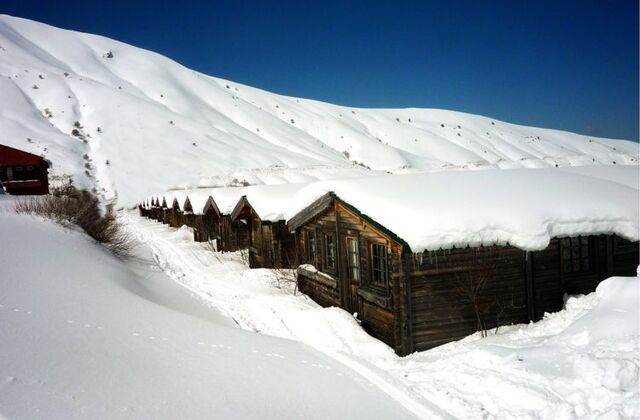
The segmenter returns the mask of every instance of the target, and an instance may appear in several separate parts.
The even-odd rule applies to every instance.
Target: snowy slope
[[[289,285],[271,270],[251,269],[241,263],[239,253],[217,253],[194,241],[186,227],[176,230],[160,223],[138,217],[135,211],[120,212],[126,228],[149,248],[163,270],[175,280],[232,318],[244,329],[302,341],[348,365],[423,418],[448,417],[462,419],[637,419],[640,414],[640,322],[638,315],[640,278],[610,278],[600,284],[594,294],[567,298],[565,310],[545,316],[541,322],[503,327],[490,331],[485,339],[478,333],[459,341],[400,358],[388,346],[366,334],[350,314],[339,308],[323,308],[304,295],[282,293]]]
[[[56,418],[168,418],[272,419],[295,418],[416,418],[411,413],[354,371],[301,343],[240,330],[225,316],[205,306],[161,272],[143,248],[125,265],[84,235],[36,218],[0,212],[0,238],[11,239],[12,246],[3,248],[0,260],[0,417],[27,419]]]
[[[278,95],[198,73],[159,55],[103,37],[63,30],[26,20],[0,14],[0,142],[43,155],[52,161],[54,175],[72,175],[76,184],[93,187],[108,199],[117,197],[119,205],[131,205],[149,195],[179,185],[221,185],[235,180],[256,183],[287,183],[368,174],[368,168],[397,173],[458,168],[567,166],[597,164],[638,164],[638,143],[589,137],[553,130],[518,126],[484,117],[436,109],[356,109]]]

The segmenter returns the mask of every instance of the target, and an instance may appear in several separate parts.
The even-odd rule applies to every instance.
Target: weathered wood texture
[[[638,262],[638,242],[632,243],[610,236],[591,236],[583,249],[589,251],[583,258],[589,260],[588,269],[568,271],[563,266],[562,255],[571,255],[571,250],[564,249],[562,240],[554,239],[544,251],[526,252],[511,246],[497,246],[444,250],[414,254],[404,251],[399,243],[336,199],[331,204],[326,196],[304,212],[310,219],[298,218],[296,222],[296,252],[302,263],[314,265],[321,272],[311,276],[308,271],[298,271],[299,289],[324,306],[339,306],[352,313],[357,313],[365,330],[391,346],[399,355],[430,348],[464,337],[479,330],[492,331],[499,326],[541,319],[545,313],[563,309],[563,295],[592,292],[600,281],[612,275],[634,275]],[[387,251],[388,280],[384,286],[373,282],[372,244],[383,244]],[[349,273],[347,239],[357,240],[359,260],[359,279],[352,279]],[[335,242],[336,262],[328,264],[329,241]],[[315,237],[315,257],[308,241]],[[336,284],[326,281],[326,277],[334,279]]]
[[[296,252],[302,263],[313,265],[326,275],[336,280],[335,288],[305,274],[298,273],[299,289],[324,306],[340,306],[352,313],[356,313],[364,329],[372,335],[391,346],[398,352],[402,352],[403,338],[403,299],[393,299],[393,294],[402,294],[404,287],[400,284],[401,278],[397,273],[400,269],[401,246],[383,235],[376,229],[364,222],[352,212],[337,202],[329,206],[323,202],[324,211],[315,212],[316,216],[296,232],[297,243]],[[387,251],[389,264],[386,284],[374,284],[371,280],[371,265],[370,248],[373,243],[383,245]],[[347,239],[357,241],[359,278],[351,278],[348,264]],[[310,255],[308,239],[310,231],[314,234],[316,255]],[[333,264],[329,263],[329,241],[333,242],[335,255]]]
[[[431,252],[419,255],[413,254],[406,255],[402,262],[409,267],[405,271],[409,277],[411,306],[410,318],[412,333],[412,350],[424,350],[466,336],[480,329],[490,329],[500,325],[527,321],[527,301],[526,288],[524,280],[525,272],[524,252],[512,247],[484,247],[446,250]]]

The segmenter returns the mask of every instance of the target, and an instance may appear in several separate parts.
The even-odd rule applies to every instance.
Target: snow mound
[[[549,314],[540,322],[501,328],[497,335],[482,339],[477,334],[460,341],[409,356],[400,362],[398,369],[417,392],[429,397],[433,401],[449,408],[453,415],[460,418],[492,418],[592,419],[601,418],[632,419],[640,417],[640,319],[638,315],[640,279],[616,277],[603,281],[592,295],[568,298],[565,309],[557,313]]]

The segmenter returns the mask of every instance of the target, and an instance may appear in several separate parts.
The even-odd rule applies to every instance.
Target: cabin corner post
[[[340,213],[338,207],[337,200],[333,199],[333,210],[335,213],[335,254],[336,276],[337,277],[340,296],[341,307],[345,309],[349,308],[349,283],[343,269],[341,249],[340,222]]]
[[[533,259],[534,253],[529,251],[524,251],[525,267],[525,280],[526,288],[527,310],[527,317],[529,321],[533,321],[535,318],[535,298],[534,294],[533,263]]]
[[[606,273],[607,277],[613,276],[614,272],[614,261],[613,254],[614,250],[613,243],[613,235],[606,235]]]
[[[411,353],[414,351],[414,347],[412,307],[412,278],[411,273],[410,258],[412,259],[413,255],[402,252],[400,262],[401,264],[400,275],[398,280],[403,288],[402,292],[399,297],[401,297],[404,301],[400,315],[402,326],[402,355],[406,355]]]

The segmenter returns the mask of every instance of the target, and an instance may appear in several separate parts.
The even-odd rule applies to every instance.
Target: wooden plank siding
[[[543,251],[525,251],[510,245],[471,247],[413,253],[404,241],[330,192],[296,215],[289,223],[262,221],[244,197],[230,215],[220,215],[215,206],[206,207],[203,215],[194,215],[189,201],[185,202],[184,214],[173,202],[169,208],[164,201],[152,200],[150,208],[140,208],[140,214],[179,227],[184,223],[194,228],[194,240],[216,240],[220,251],[248,249],[250,266],[267,268],[297,267],[298,289],[323,306],[341,307],[357,317],[365,331],[392,347],[400,355],[425,350],[469,335],[479,330],[491,331],[502,325],[522,323],[540,319],[547,313],[562,310],[565,295],[591,293],[603,279],[613,276],[634,276],[639,262],[639,244],[611,235],[597,235],[573,238],[553,238]],[[384,271],[378,265],[383,258],[386,263]]]
[[[480,329],[491,329],[499,325],[527,322],[527,291],[525,281],[525,253],[517,248],[492,246],[488,247],[456,249],[405,255],[403,263],[410,267],[405,271],[409,277],[411,307],[412,351],[418,351],[430,348],[469,335]]]
[[[365,222],[340,202],[334,201],[330,207],[296,231],[297,251],[302,263],[312,265],[321,271],[317,276],[310,275],[308,270],[298,269],[298,283],[300,290],[324,306],[337,306],[357,315],[363,328],[373,336],[388,344],[398,352],[402,352],[403,334],[403,317],[404,303],[403,299],[393,299],[394,295],[403,293],[402,276],[400,275],[402,246],[388,238],[374,227]],[[387,251],[388,261],[388,286],[379,286],[367,280],[371,278],[371,252],[370,245],[374,243],[384,245]],[[347,257],[347,238],[357,241],[360,279],[351,279],[348,272]],[[328,240],[332,236],[335,246],[335,260],[332,268],[328,263]],[[316,256],[309,255],[308,232],[314,232],[316,243]],[[328,278],[335,279],[335,285],[325,280]]]
[[[365,331],[391,346],[400,355],[428,349],[467,336],[481,329],[492,331],[498,326],[538,320],[546,313],[562,310],[565,294],[579,294],[592,292],[599,282],[612,275],[634,275],[638,262],[638,242],[629,242],[613,236],[588,236],[588,269],[569,272],[563,268],[563,240],[554,238],[545,250],[528,252],[509,245],[459,248],[414,254],[395,237],[335,196],[325,195],[289,221],[296,234],[296,247],[302,263],[314,265],[318,272],[303,266],[298,269],[298,288],[324,306],[337,306],[357,315]],[[388,263],[388,286],[381,287],[373,282],[371,244],[382,244],[386,247]],[[348,271],[346,238],[358,240],[360,281],[350,280]],[[328,234],[336,238],[336,264],[332,267],[327,264]],[[315,234],[316,256],[310,255],[309,233]]]
[[[632,242],[616,236],[611,237],[611,257],[610,262],[613,266],[613,270],[611,270],[611,275],[624,276],[636,276],[640,251],[638,242]]]
[[[243,223],[248,230],[247,245],[249,253],[249,267],[254,268],[294,268],[299,264],[295,251],[295,236],[288,229],[284,221],[262,221],[259,216],[246,198],[242,197],[231,214],[232,223],[236,224],[239,234],[243,233]]]

